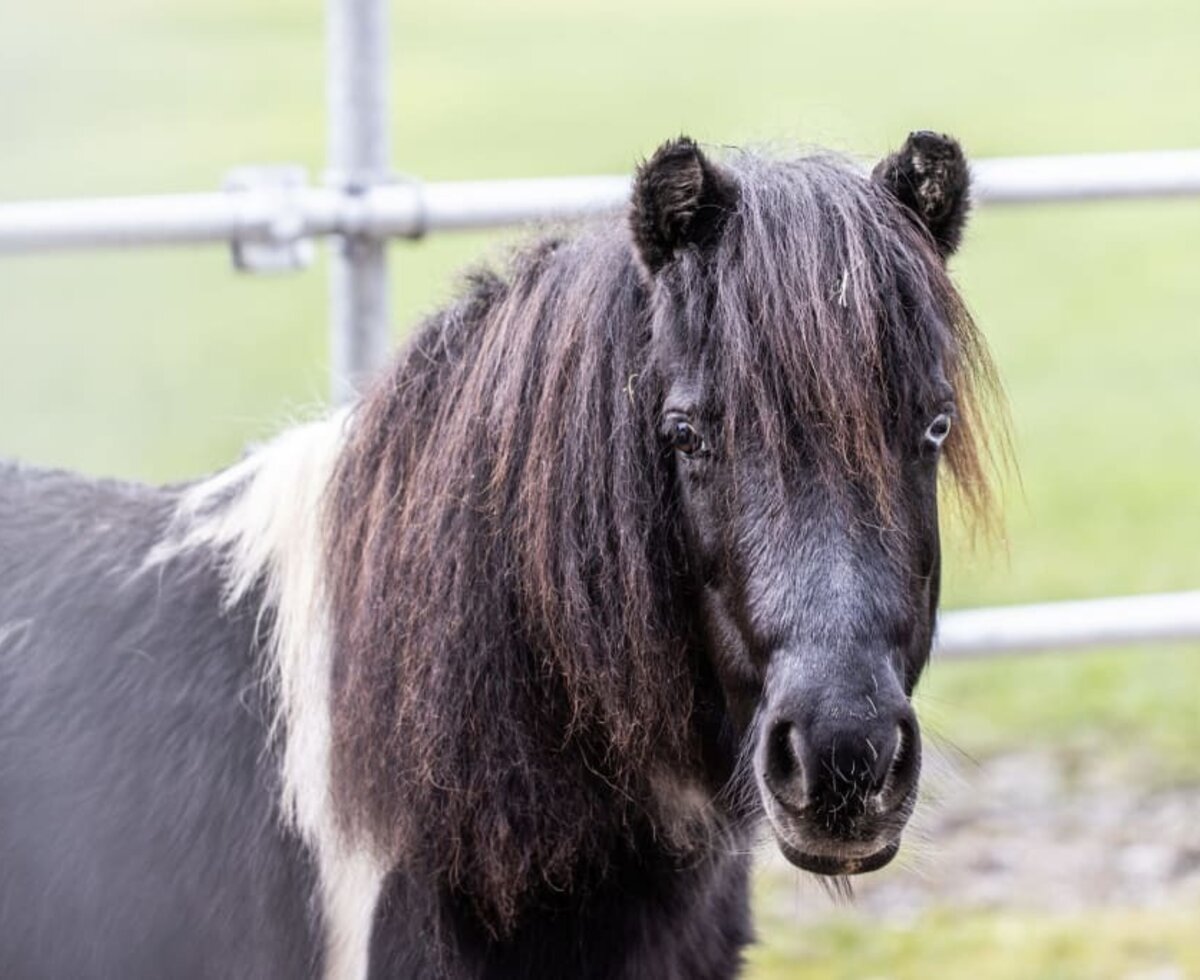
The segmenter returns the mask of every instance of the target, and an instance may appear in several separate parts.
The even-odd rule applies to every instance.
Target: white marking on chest
[[[331,699],[332,639],[324,570],[323,512],[326,491],[344,441],[348,413],[342,412],[330,418],[292,428],[233,467],[184,492],[170,534],[147,558],[146,567],[156,566],[181,553],[204,547],[221,555],[226,606],[239,602],[258,584],[263,588],[263,615],[273,614],[267,646],[267,674],[279,704],[271,734],[282,746],[282,816],[314,852],[319,875],[325,937],[325,975],[328,980],[355,980],[366,976],[373,913],[387,868],[364,843],[347,839],[337,824],[331,801]]]

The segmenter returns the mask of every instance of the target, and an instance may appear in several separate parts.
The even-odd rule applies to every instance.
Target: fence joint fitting
[[[231,255],[235,269],[241,272],[270,274],[301,270],[309,267],[315,258],[315,245],[307,233],[303,200],[309,184],[305,167],[292,164],[240,166],[229,171],[221,187],[225,192],[246,202],[245,212],[238,215],[238,232],[231,241]]]

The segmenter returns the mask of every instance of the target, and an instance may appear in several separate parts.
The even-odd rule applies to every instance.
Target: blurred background
[[[1200,147],[1200,6],[1192,0],[571,0],[395,0],[392,5],[392,134],[397,169],[429,180],[627,172],[666,137],[685,132],[711,144],[824,145],[874,159],[919,127],[953,132],[974,157]],[[749,977],[1200,977],[1200,649],[1194,645],[933,664],[920,696],[922,722],[939,746],[918,827],[899,865],[861,884],[855,905],[836,904],[816,885],[765,854],[757,886],[761,936]],[[946,564],[947,608],[1200,588],[1200,277],[1196,273],[1200,199],[981,209],[952,270],[993,347],[1010,397],[1020,478],[1007,480],[1005,540],[972,548],[952,527]],[[232,462],[247,444],[321,408],[327,393],[327,288],[323,265],[284,277],[236,276],[223,247],[0,259],[0,456],[151,482],[187,479]],[[0,200],[211,190],[236,163],[297,162],[319,177],[325,158],[323,10],[316,0],[0,0]],[[444,234],[392,247],[397,341],[419,315],[453,294],[458,270],[520,234]]]

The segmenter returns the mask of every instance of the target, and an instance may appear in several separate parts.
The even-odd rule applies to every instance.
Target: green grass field
[[[1192,909],[1116,912],[1109,910],[1051,917],[1018,912],[959,913],[949,910],[921,917],[915,922],[866,930],[848,914],[819,930],[788,931],[786,920],[767,920],[768,942],[752,957],[752,975],[763,980],[857,980],[864,978],[894,978],[898,980],[924,980],[931,977],[969,977],[973,980],[1080,980],[1126,977],[1194,977],[1200,974],[1200,946],[1196,941],[1196,912]]]
[[[624,172],[661,140],[682,131],[714,143],[814,143],[876,157],[917,127],[953,131],[974,156],[1199,147],[1200,6],[1189,0],[880,0],[614,1],[397,2],[393,4],[393,125],[397,169],[432,179]],[[1005,483],[1006,540],[972,549],[952,540],[947,562],[948,607],[1200,587],[1200,279],[1195,272],[1200,200],[985,210],[978,214],[954,270],[993,347],[1010,396],[1020,477]],[[326,390],[326,293],[323,267],[283,278],[236,277],[221,248],[166,252],[18,258],[0,260],[0,455],[148,480],[179,479],[224,465],[251,441],[320,406]],[[294,160],[320,172],[324,133],[321,5],[247,0],[48,0],[4,6],[0,21],[8,45],[0,66],[0,199],[212,189],[234,163]],[[935,665],[923,693],[923,710],[938,732],[974,755],[1042,744],[1068,746],[1083,754],[1139,752],[1145,780],[1200,780],[1200,648]],[[772,921],[755,976],[961,976],[1083,977],[1143,969],[1138,943],[1183,942],[1193,971],[1200,941],[1176,913],[1037,921],[948,910],[903,932],[872,933],[850,920],[830,936],[798,936]],[[506,236],[470,235],[395,245],[396,335],[450,292],[460,265],[497,249]],[[1010,969],[985,957],[1029,933]]]

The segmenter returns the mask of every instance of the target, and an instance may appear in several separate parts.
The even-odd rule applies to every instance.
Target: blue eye
[[[925,431],[924,438],[925,444],[939,450],[951,432],[953,419],[949,413],[940,413],[934,418]]]

